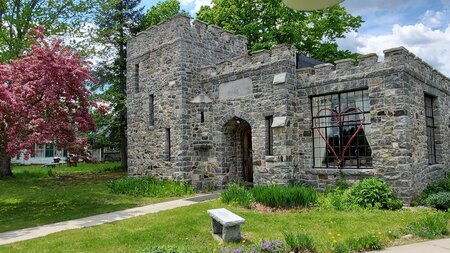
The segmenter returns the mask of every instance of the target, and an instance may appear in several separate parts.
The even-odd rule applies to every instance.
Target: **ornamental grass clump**
[[[286,243],[288,247],[288,252],[301,253],[306,252],[310,253],[314,253],[317,252],[317,249],[315,241],[308,235],[303,233],[296,233],[296,234],[289,232],[284,232],[284,235]]]
[[[167,180],[160,180],[150,177],[137,177],[135,178],[122,178],[108,182],[107,185],[111,193],[122,194],[126,194],[135,196],[156,197],[172,197],[189,195],[194,193],[195,191],[194,187],[183,181],[178,182]]]
[[[244,207],[249,208],[253,205],[255,200],[254,199],[250,191],[246,189],[243,185],[242,185],[234,183],[228,185],[227,189],[221,193],[221,201],[228,204],[236,204]]]
[[[291,184],[287,185],[277,185],[257,186],[250,190],[256,202],[272,208],[289,208],[308,207],[316,203],[318,196],[316,190],[304,185],[296,184]]]
[[[435,239],[449,234],[448,227],[448,220],[445,214],[439,211],[430,214],[426,214],[423,218],[415,222],[411,223],[408,227],[406,232],[420,237],[426,239]]]

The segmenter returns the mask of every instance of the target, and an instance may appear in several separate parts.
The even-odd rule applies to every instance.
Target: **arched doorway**
[[[236,177],[242,179],[247,184],[253,184],[253,161],[252,138],[252,130],[250,124],[246,121],[237,117],[232,117],[224,126],[224,141],[222,149],[223,151],[223,159],[222,165],[227,172],[229,173],[231,177]]]

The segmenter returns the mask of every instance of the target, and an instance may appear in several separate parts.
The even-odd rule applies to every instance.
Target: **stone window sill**
[[[442,169],[446,168],[446,165],[445,164],[441,164],[437,163],[439,164],[428,164],[427,166],[428,168],[437,169]]]
[[[361,169],[353,168],[343,168],[339,169],[333,168],[313,168],[311,169],[306,169],[306,173],[315,174],[320,175],[318,174],[325,175],[337,175],[341,173],[345,175],[354,175],[373,176],[374,172],[373,168],[365,168]]]

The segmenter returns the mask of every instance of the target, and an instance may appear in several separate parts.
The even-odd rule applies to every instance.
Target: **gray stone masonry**
[[[230,182],[242,179],[250,184],[287,183],[291,181],[302,181],[321,189],[331,186],[342,176],[351,181],[357,181],[374,175],[384,178],[404,201],[409,201],[429,183],[442,178],[449,168],[450,80],[402,47],[385,50],[383,62],[379,62],[376,54],[361,55],[357,61],[349,59],[337,61],[336,65],[321,64],[311,68],[296,69],[296,50],[288,45],[278,45],[271,49],[248,53],[246,38],[181,15],[176,16],[130,39],[128,43],[127,75],[128,136],[129,176],[148,175],[163,178],[187,181],[201,189],[222,188]],[[321,154],[330,152],[321,141],[318,130],[313,128],[313,99],[329,96],[334,101],[338,94],[346,101],[352,101],[353,92],[365,93],[364,104],[366,124],[363,135],[351,145],[367,145],[364,151],[351,147],[348,152],[360,158],[347,158],[339,167],[334,158],[321,158]],[[425,95],[432,99],[432,109],[425,115]],[[433,127],[427,127],[427,115],[432,112]],[[328,107],[336,108],[334,103]],[[435,159],[430,160],[430,153]]]

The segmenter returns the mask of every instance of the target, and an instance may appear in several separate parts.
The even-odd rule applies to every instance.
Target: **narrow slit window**
[[[201,111],[200,114],[200,119],[201,123],[204,123],[205,121],[205,115],[204,111]]]
[[[427,143],[428,159],[428,163],[431,164],[436,164],[437,162],[436,156],[435,135],[435,128],[436,130],[434,115],[434,102],[435,98],[429,95],[425,95],[425,105],[426,127]]]
[[[139,81],[140,83],[139,76],[139,64],[135,64],[134,83],[134,87],[135,93],[138,93],[139,91]]]
[[[170,161],[171,159],[171,130],[170,128],[166,128],[166,134],[165,151],[166,161]]]
[[[273,116],[270,116],[266,117],[266,154],[269,155],[273,155],[273,129],[272,131]]]
[[[155,122],[154,113],[154,95],[152,94],[150,95],[149,96],[149,124],[150,126],[154,126]]]

